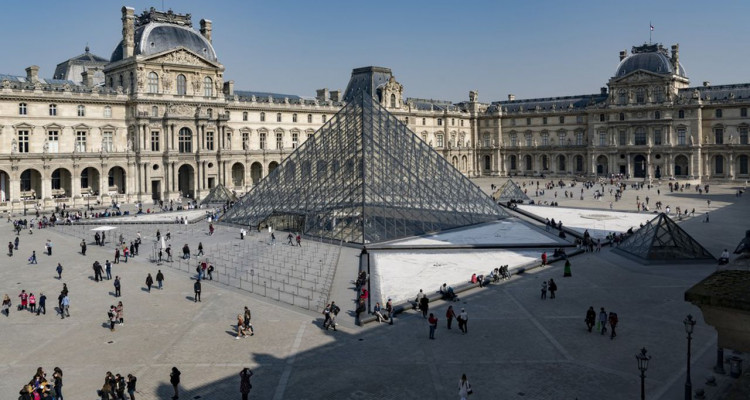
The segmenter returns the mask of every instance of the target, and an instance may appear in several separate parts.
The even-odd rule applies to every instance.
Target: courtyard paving
[[[718,398],[731,379],[719,375],[719,387],[705,387],[704,378],[715,364],[716,331],[703,322],[699,309],[683,301],[683,291],[715,270],[715,265],[642,266],[605,250],[573,258],[573,278],[563,278],[561,264],[530,271],[505,283],[462,294],[460,304],[469,314],[469,333],[445,329],[445,303],[437,302],[430,305],[440,320],[436,340],[428,340],[428,327],[422,316],[409,312],[397,317],[394,325],[354,326],[351,281],[356,277],[357,250],[342,248],[330,297],[343,307],[338,332],[321,330],[322,315],[214,282],[204,282],[201,303],[194,303],[192,275],[179,269],[151,263],[142,247],[140,257],[113,266],[113,275],[122,276],[122,298],[114,298],[112,281],[96,282],[92,280],[92,261],[112,258],[112,248],[89,245],[86,257],[79,253],[80,238],[63,229],[22,232],[19,251],[12,257],[2,255],[0,294],[10,294],[14,306],[8,318],[0,315],[0,399],[13,399],[40,365],[50,374],[53,367],[60,366],[65,374],[64,394],[71,399],[94,399],[107,371],[138,376],[139,399],[168,399],[173,395],[168,374],[173,365],[182,370],[181,399],[216,399],[239,398],[239,371],[245,366],[254,370],[252,399],[457,399],[457,382],[463,372],[469,377],[477,399],[517,398],[522,399],[628,399],[637,397],[640,383],[634,355],[644,345],[653,357],[645,380],[648,399],[680,399],[685,377],[685,337],[682,319],[689,313],[698,318],[693,341],[693,386],[705,388],[709,399]],[[653,191],[650,200],[696,210],[696,216],[710,210],[712,222],[705,224],[699,218],[684,220],[681,225],[717,256],[723,248],[733,248],[744,234],[750,214],[747,196],[735,198],[736,185],[712,185],[709,196],[689,191],[669,194],[663,183],[660,197]],[[174,247],[202,241],[208,252],[239,239],[236,230],[218,225],[216,235],[209,237],[205,221],[172,231]],[[583,319],[588,306],[618,312],[620,323],[615,340],[586,331]],[[48,295],[48,314],[40,316],[14,310],[21,289]],[[233,324],[245,305],[253,311],[254,337],[235,340]],[[119,300],[125,305],[125,324],[110,332],[105,320],[107,308]],[[64,281],[69,286],[72,317],[63,319],[55,315],[56,299]],[[561,199],[560,206],[608,209],[609,200]],[[651,192],[628,189],[614,210],[635,211],[635,198]],[[158,267],[166,274],[164,290],[145,291],[146,273],[155,274]],[[560,287],[556,299],[539,300],[541,281],[554,277]],[[10,223],[0,230],[0,244],[14,239]],[[503,184],[501,179],[484,179],[475,181],[489,193],[489,184]],[[46,239],[53,241],[53,256],[42,255]],[[63,279],[57,281],[54,269],[58,261],[64,266]],[[35,249],[40,263],[29,266],[26,260]],[[247,240],[267,240],[259,232]],[[143,228],[144,235],[155,228],[151,225]],[[551,190],[543,197],[551,201]]]

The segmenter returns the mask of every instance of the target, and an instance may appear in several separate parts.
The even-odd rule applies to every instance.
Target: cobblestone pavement
[[[466,293],[456,306],[466,308],[470,317],[467,335],[445,328],[445,303],[430,304],[440,319],[435,341],[428,340],[428,326],[421,316],[409,312],[396,319],[395,325],[371,324],[363,328],[352,326],[350,314],[353,296],[334,299],[344,308],[338,332],[321,330],[322,315],[285,305],[215,283],[204,282],[201,303],[193,302],[192,275],[148,262],[143,255],[113,266],[113,275],[122,276],[122,298],[114,298],[112,281],[95,282],[92,278],[91,262],[111,258],[112,248],[89,246],[86,257],[79,254],[78,239],[59,229],[20,234],[20,249],[11,257],[2,254],[0,294],[8,293],[14,301],[10,317],[0,316],[0,399],[15,399],[21,385],[30,379],[39,365],[49,372],[57,365],[65,371],[64,393],[69,399],[94,399],[106,371],[138,376],[139,399],[168,399],[173,395],[168,373],[173,365],[182,370],[181,399],[216,399],[239,398],[239,372],[244,366],[254,369],[252,399],[456,399],[459,375],[466,373],[474,389],[473,399],[632,399],[638,395],[640,382],[634,354],[644,345],[652,356],[645,387],[649,399],[672,399],[681,397],[685,376],[685,335],[681,320],[689,313],[697,317],[693,346],[693,388],[705,388],[709,399],[717,398],[730,379],[720,375],[718,388],[705,387],[704,381],[715,361],[716,331],[705,324],[698,309],[683,301],[683,291],[715,270],[713,265],[640,266],[607,250],[572,258],[573,278],[563,278],[561,264],[534,270],[505,283]],[[747,198],[734,198],[734,187],[712,185],[711,224],[689,219],[681,224],[713,253],[737,244],[750,218]],[[617,312],[620,320],[617,339],[586,332],[583,317],[589,305]],[[20,289],[48,294],[48,314],[40,316],[16,310]],[[252,309],[255,336],[235,340],[233,324],[245,304]],[[105,320],[108,307],[119,300],[125,305],[125,324],[110,332]],[[70,289],[71,318],[61,319],[55,315],[56,299],[64,281]],[[680,201],[688,207],[706,208],[705,196],[662,193],[663,201]],[[240,240],[236,233],[218,225],[216,235],[203,237],[204,246]],[[155,273],[158,267],[166,274],[165,289],[146,292],[144,283],[147,272]],[[194,242],[207,225],[203,222],[188,231],[173,230],[174,243]],[[556,279],[559,289],[556,299],[539,300],[541,280]],[[355,277],[355,262],[347,272],[340,263],[336,285],[345,285]],[[10,224],[0,225],[0,244],[14,239]],[[571,200],[576,207],[602,207],[605,202]],[[42,255],[45,240],[53,240],[53,256]],[[58,282],[54,268],[58,261],[64,265],[63,279]],[[26,260],[35,249],[40,263],[29,266]],[[631,192],[620,204],[626,204],[645,192]],[[346,289],[336,288],[331,293],[345,297]],[[489,181],[478,184],[489,189]]]

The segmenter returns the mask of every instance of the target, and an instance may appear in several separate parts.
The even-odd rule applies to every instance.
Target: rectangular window
[[[87,131],[77,131],[76,134],[76,138],[75,147],[77,152],[86,152]]]
[[[50,153],[58,153],[59,149],[59,131],[53,130],[52,131],[48,131],[48,135],[47,139],[48,151]]]
[[[641,128],[641,129],[636,130],[635,135],[635,139],[634,141],[635,145],[646,145],[647,143],[647,136],[645,130]]]
[[[265,150],[266,148],[266,134],[265,132],[261,132],[259,135],[259,145],[261,150]]]
[[[560,124],[564,124],[565,120],[565,117],[564,116],[560,116],[559,118],[559,122]]]
[[[748,127],[741,127],[739,128],[740,140],[740,144],[748,144]]]
[[[627,145],[628,143],[627,137],[627,133],[625,130],[621,130],[620,132],[619,130],[619,145]]]
[[[562,146],[563,145],[565,144],[566,133],[564,132],[559,132],[558,135],[558,145]]]
[[[543,117],[543,122],[542,120],[543,125],[547,125],[547,117]]]
[[[715,144],[724,144],[723,137],[723,129],[721,128],[716,128],[715,131]]]
[[[103,114],[105,118],[111,118],[112,116],[112,110],[110,106],[106,106],[105,105]]]
[[[214,150],[214,132],[212,131],[207,131],[206,134],[206,149],[209,150]]]
[[[438,118],[437,120],[437,124],[438,126],[442,126],[442,122],[443,122],[441,118]]]
[[[243,112],[242,115],[242,120],[244,121],[248,121],[248,114],[247,112]]]
[[[580,115],[576,117],[576,122],[579,124],[583,123],[583,116],[580,116]]]
[[[599,146],[607,146],[607,136],[605,132],[600,132],[599,135]]]
[[[20,130],[22,131],[18,131],[18,149],[19,153],[28,153],[29,151],[29,131],[25,130]]]
[[[517,136],[514,134],[513,133],[510,137],[510,145],[514,147],[517,146]]]
[[[27,104],[25,103],[20,103],[19,106],[19,115],[27,115]]]
[[[491,145],[491,138],[489,134],[485,134],[484,137],[484,147],[489,148]]]
[[[460,120],[460,126],[463,127],[464,125],[464,120]]]
[[[744,107],[740,109],[740,116],[743,117],[747,117],[747,108],[744,108]]]
[[[685,145],[687,144],[686,139],[686,131],[683,127],[683,129],[678,129],[677,132],[677,144],[680,145]]]
[[[57,114],[57,107],[55,104],[51,104],[50,106],[49,104],[49,115],[52,116],[56,116]]]
[[[723,116],[723,110],[721,109],[716,109],[715,112],[715,117],[718,118],[722,118]]]
[[[249,141],[249,133],[247,132],[243,132],[241,133],[242,137],[242,149],[245,150],[249,149],[248,145]]]
[[[525,140],[527,148],[532,146],[532,136],[531,134],[527,134],[526,136],[525,134]]]
[[[584,144],[583,141],[583,132],[577,132],[576,135],[576,144],[577,146],[581,146]]]
[[[542,145],[544,146],[548,146],[549,144],[549,135],[547,134],[543,134],[542,137]]]
[[[151,151],[157,152],[160,151],[160,132],[158,131],[151,131]]]
[[[78,117],[84,117],[85,115],[85,106],[81,105],[80,104],[77,108],[77,113]]]
[[[451,125],[454,126],[455,124],[455,118],[452,118],[451,121]]]
[[[297,132],[292,132],[292,148],[294,148],[296,149],[298,145],[299,136]]]
[[[292,117],[292,122],[295,123],[297,122],[297,115],[295,112]]]
[[[282,114],[277,112],[276,117],[277,122],[282,122]]]
[[[104,131],[102,134],[102,149],[107,152],[112,152],[113,150],[113,132],[111,131]]]
[[[322,122],[325,123],[327,122],[327,117],[324,113],[324,115],[322,115]]]
[[[654,129],[654,145],[662,145],[662,133],[661,129]]]
[[[437,135],[437,141],[436,146],[440,148],[444,146],[444,139],[443,135]]]
[[[277,132],[276,135],[276,149],[283,149],[283,135],[281,132]]]
[[[531,118],[526,118],[526,123],[527,125],[531,125]]]

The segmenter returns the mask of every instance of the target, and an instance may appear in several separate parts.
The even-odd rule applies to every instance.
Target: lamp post
[[[692,394],[691,371],[691,343],[693,330],[696,322],[691,315],[687,315],[683,322],[684,323],[685,331],[687,334],[687,374],[686,378],[684,400],[690,400]]]
[[[645,400],[645,373],[648,368],[648,364],[651,358],[652,357],[647,355],[647,351],[644,346],[635,356],[637,360],[638,364],[638,368],[642,374],[640,375],[641,381],[641,400]]]

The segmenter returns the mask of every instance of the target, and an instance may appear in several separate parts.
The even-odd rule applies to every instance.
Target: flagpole
[[[652,33],[653,31],[651,27],[652,27],[651,20],[649,23],[649,45],[653,44],[652,43]]]

